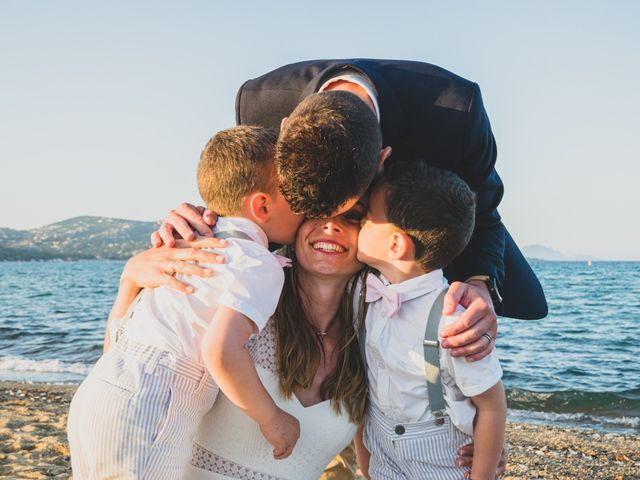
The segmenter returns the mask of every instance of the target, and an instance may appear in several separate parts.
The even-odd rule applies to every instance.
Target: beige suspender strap
[[[444,300],[447,290],[443,290],[437,297],[429,313],[423,341],[425,368],[428,399],[431,412],[436,418],[437,424],[442,424],[445,410],[445,404],[440,372],[440,365],[438,332],[440,320],[442,316],[442,312]]]
[[[214,234],[215,238],[223,239],[234,238],[238,238],[253,241],[253,240],[250,236],[243,232],[235,230],[225,230],[227,231],[218,232]]]

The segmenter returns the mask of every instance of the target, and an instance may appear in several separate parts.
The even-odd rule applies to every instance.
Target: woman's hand
[[[458,449],[458,457],[456,461],[456,465],[464,467],[472,467],[474,448],[473,442]],[[504,444],[499,464],[496,471],[495,478],[499,479],[505,474],[508,454],[508,446]],[[465,473],[465,478],[470,478],[470,472]]]
[[[202,206],[195,206],[186,202],[181,204],[178,208],[169,212],[165,218],[157,231],[152,233],[151,238],[151,242],[154,247],[159,247],[163,245],[170,247],[176,246],[176,237],[184,239],[188,241],[193,241],[196,237],[195,232],[204,237],[212,237],[213,233],[211,227],[215,225],[218,215]]]
[[[212,269],[192,263],[196,262],[212,264],[224,263],[224,257],[219,254],[201,250],[205,248],[224,248],[227,244],[226,240],[209,237],[202,237],[190,242],[182,240],[175,240],[175,248],[163,247],[146,250],[131,258],[126,264],[121,277],[121,283],[133,285],[139,288],[152,288],[164,285],[187,294],[194,293],[194,287],[174,277],[176,273],[187,275],[196,275],[200,277],[209,277],[215,274]]]
[[[458,319],[441,332],[444,339],[442,343],[442,348],[451,348],[450,354],[455,357],[465,356],[468,361],[477,361],[490,354],[493,349],[498,330],[496,313],[488,290],[484,284],[473,284],[458,282],[453,282],[444,300],[443,316],[453,314],[457,305],[461,305],[467,309]]]

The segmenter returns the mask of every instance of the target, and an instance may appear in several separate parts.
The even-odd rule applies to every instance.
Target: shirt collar
[[[442,269],[440,269],[394,284],[390,284],[388,280],[381,274],[380,278],[387,287],[400,293],[401,301],[408,301],[439,289],[445,281]]]
[[[325,90],[328,86],[337,81],[341,80],[359,85],[366,91],[372,102],[374,107],[377,120],[380,122],[380,111],[377,96],[377,92],[375,87],[367,78],[360,74],[355,72],[350,72],[332,77],[323,83],[318,91],[321,92]]]
[[[219,217],[214,228],[214,233],[226,231],[239,231],[244,233],[254,241],[262,245],[266,248],[268,248],[269,242],[264,230],[252,221],[241,217]]]

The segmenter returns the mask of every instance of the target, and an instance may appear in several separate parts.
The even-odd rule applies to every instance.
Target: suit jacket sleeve
[[[455,275],[458,279],[463,281],[473,275],[491,275],[501,284],[504,278],[505,229],[497,209],[503,194],[503,184],[495,169],[497,151],[489,120],[484,107],[479,87],[475,83],[469,110],[469,116],[459,173],[476,194],[476,224],[472,238],[468,246],[454,261]]]

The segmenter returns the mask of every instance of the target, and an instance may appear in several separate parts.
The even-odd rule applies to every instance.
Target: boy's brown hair
[[[450,264],[464,249],[471,238],[474,229],[476,204],[475,195],[464,181],[452,172],[431,166],[421,159],[403,162],[391,162],[385,165],[384,175],[379,182],[384,190],[387,220],[412,238],[415,250],[415,260],[427,272],[442,268]]]
[[[280,190],[294,212],[302,213],[311,218],[328,217],[348,200],[362,195],[373,179],[377,169],[382,139],[379,125],[374,113],[362,100],[352,93],[341,91],[330,91],[313,94],[302,101],[293,111],[284,125],[279,137],[276,152],[276,161]]]
[[[201,155],[197,173],[199,192],[209,209],[223,216],[236,216],[240,214],[244,200],[252,192],[274,193],[277,188],[277,177],[275,171],[274,158],[277,133],[267,128],[255,126],[238,126],[218,132],[206,145]]]

